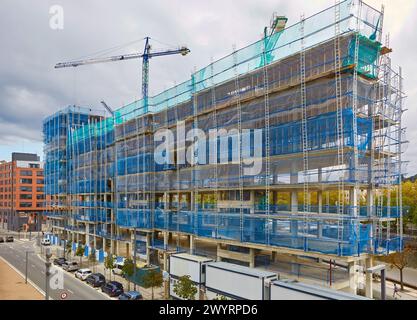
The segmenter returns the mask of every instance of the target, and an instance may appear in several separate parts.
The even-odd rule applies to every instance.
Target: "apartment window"
[[[26,186],[21,186],[20,189],[20,191],[25,192],[32,192],[32,187]]]
[[[36,190],[38,192],[44,192],[44,187],[37,187]]]
[[[44,203],[42,202],[40,202],[36,204],[36,207],[39,208],[45,207]]]
[[[37,171],[36,175],[39,177],[44,175],[44,172],[42,171]]]
[[[20,194],[20,199],[25,200],[32,200],[32,194]]]
[[[36,180],[37,184],[44,184],[44,180],[42,179],[38,179]]]
[[[20,179],[20,183],[25,184],[32,184],[33,180],[32,179],[28,179],[22,178],[24,179]]]
[[[36,196],[36,199],[39,200],[44,200],[45,198],[46,197],[42,194],[40,194]]]
[[[29,164],[29,167],[32,168],[40,168],[40,165],[38,164]]]
[[[20,175],[23,176],[29,177],[32,176],[32,171],[28,170],[22,170],[21,172],[20,170]]]
[[[21,202],[20,205],[20,207],[25,208],[27,208],[32,207],[32,203],[30,202]]]

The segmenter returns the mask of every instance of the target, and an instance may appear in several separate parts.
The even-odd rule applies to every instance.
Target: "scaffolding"
[[[123,230],[161,231],[227,241],[242,245],[251,244],[342,256],[359,256],[366,253],[385,254],[402,249],[402,219],[401,176],[404,172],[401,159],[404,131],[401,125],[403,93],[401,70],[394,72],[389,55],[389,43],[381,45],[384,11],[378,11],[359,0],[346,0],[282,30],[277,30],[264,38],[193,73],[190,79],[149,99],[147,113],[142,99],[116,110],[113,117],[86,121],[73,130],[68,130],[67,149],[68,172],[66,176],[74,220],[86,226],[84,233],[119,240]],[[155,138],[160,129],[169,129],[179,138],[179,131],[201,130],[209,138],[211,130],[227,130],[226,141],[217,135],[213,145],[204,147],[211,161],[193,139],[178,138],[173,153],[167,152],[169,161],[161,165],[154,160],[159,146]],[[262,170],[254,175],[245,174],[242,147],[245,141],[250,147],[249,155],[262,163]],[[186,163],[180,162],[184,150],[190,153],[192,161]],[[57,178],[52,170],[45,180],[53,186]],[[227,141],[227,155],[221,154],[218,146]],[[258,141],[254,131],[263,133]]]

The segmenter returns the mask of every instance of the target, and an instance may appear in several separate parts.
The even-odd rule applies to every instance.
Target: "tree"
[[[66,248],[65,248],[67,255],[70,255],[72,252],[72,241],[70,240],[66,242]]]
[[[88,258],[89,262],[89,263],[93,265],[93,270],[95,273],[95,267],[97,259],[96,258],[96,251],[94,247],[93,249],[92,247],[91,252]]]
[[[105,259],[104,261],[104,265],[105,269],[109,269],[110,271],[110,279],[111,281],[111,276],[112,270],[113,270],[115,266],[114,263],[114,259],[112,255],[110,254],[108,254]]]
[[[154,300],[154,288],[157,287],[161,287],[163,284],[163,277],[161,272],[158,272],[154,270],[149,270],[143,277],[143,281],[145,289],[146,288],[151,288],[152,290],[152,300]]]
[[[85,248],[82,244],[79,244],[76,250],[76,251],[75,255],[79,257],[80,257],[80,268],[82,265],[82,257],[84,256]]]
[[[190,278],[192,278],[188,275],[187,275],[180,277],[178,281],[175,283],[173,291],[177,296],[186,300],[195,300],[195,295],[197,294],[198,290]]]
[[[134,264],[133,260],[129,259],[126,259],[123,266],[122,271],[123,274],[128,281],[128,289],[130,292],[130,282],[131,282],[130,278],[134,273]]]
[[[212,300],[228,300],[227,297],[226,297],[222,295],[216,294],[216,297]]]
[[[401,290],[404,290],[403,273],[404,268],[408,266],[413,250],[409,247],[405,247],[403,251],[401,252],[396,252],[390,255],[386,258],[386,262],[390,263],[390,268],[396,268],[399,270],[400,274],[400,278]]]

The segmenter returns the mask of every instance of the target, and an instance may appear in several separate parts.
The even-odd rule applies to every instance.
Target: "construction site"
[[[406,132],[402,125],[404,93],[402,70],[391,65],[389,38],[383,30],[385,8],[377,10],[359,0],[345,0],[310,17],[304,17],[290,25],[285,17],[275,15],[263,38],[193,73],[190,79],[155,96],[145,98],[115,110],[112,115],[86,107],[70,106],[45,119],[43,125],[45,161],[45,187],[48,223],[56,242],[70,240],[100,251],[101,259],[108,254],[141,259],[167,270],[168,258],[173,253],[184,252],[251,267],[264,269],[357,294],[361,288],[372,297],[372,274],[367,273],[362,282],[363,270],[373,267],[374,257],[403,250],[403,234],[401,177],[405,172],[402,156]],[[155,137],[163,129],[169,129],[176,137],[179,123],[183,124],[186,132],[198,129],[208,137],[212,130],[227,130],[227,155],[220,153],[221,136],[216,136],[214,146],[206,146],[211,162],[204,160],[194,138],[177,141],[169,162],[162,164],[155,161],[155,154],[160,144]],[[249,146],[250,156],[261,161],[261,171],[247,175],[243,149],[244,139]],[[195,161],[183,163],[180,158],[185,149]],[[255,138],[255,131],[262,132],[260,140]]]

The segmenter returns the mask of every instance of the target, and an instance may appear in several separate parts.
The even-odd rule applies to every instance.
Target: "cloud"
[[[259,39],[273,12],[288,16],[290,25],[298,22],[302,13],[309,16],[333,4],[334,0],[317,0],[313,1],[297,0],[265,0],[261,1],[243,0],[239,1],[227,0],[197,1],[193,0],[107,1],[36,0],[36,4],[23,0],[2,0],[2,8],[0,12],[0,38],[2,42],[0,53],[0,159],[10,143],[29,140],[36,142],[41,141],[41,126],[43,118],[66,106],[75,104],[100,109],[99,103],[102,99],[115,109],[141,97],[141,61],[132,61],[95,65],[73,69],[54,70],[54,64],[88,55],[104,48],[109,48],[149,36],[159,41],[152,42],[156,48],[186,45],[193,51],[187,57],[175,56],[151,59],[150,67],[150,93],[155,94],[173,85],[188,79],[194,67],[200,68],[210,64],[211,58],[218,59],[232,51],[232,46],[242,47]],[[394,65],[401,62],[406,79],[405,86],[408,96],[405,105],[410,107],[403,121],[408,128],[408,137],[412,142],[417,136],[417,131],[412,124],[417,117],[417,110],[413,107],[417,102],[417,67],[414,56],[417,46],[415,39],[417,1],[400,0],[396,1],[385,1],[385,30],[391,31],[391,44],[394,49],[392,56]],[[53,5],[60,5],[64,8],[65,19],[64,30],[52,30],[49,26],[49,8]],[[417,172],[417,147],[411,144],[403,157],[411,162],[409,168],[411,174]],[[109,53],[116,54],[143,51],[143,40],[129,46]],[[367,0],[370,4],[379,9],[383,1],[377,0]]]

